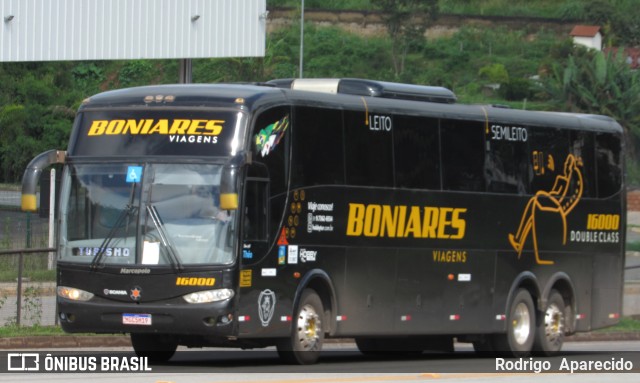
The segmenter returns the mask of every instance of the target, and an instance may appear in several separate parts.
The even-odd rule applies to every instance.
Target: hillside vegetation
[[[463,27],[449,36],[433,40],[419,39],[408,43],[401,71],[394,67],[392,54],[392,40],[386,37],[364,38],[333,27],[319,27],[306,23],[305,28],[304,77],[355,77],[445,86],[453,90],[462,102],[506,103],[517,108],[596,112],[603,110],[623,122],[633,134],[640,131],[640,110],[640,101],[627,103],[599,101],[600,96],[623,92],[626,96],[640,93],[638,74],[633,77],[613,59],[605,68],[593,54],[576,50],[567,37],[546,30],[532,29],[524,22],[521,28],[509,28],[499,25],[479,28]],[[0,182],[18,183],[27,163],[34,155],[51,148],[65,148],[76,109],[84,98],[101,91],[140,85],[178,82],[178,60],[134,60],[129,61],[56,62],[48,63],[0,63],[0,155]],[[262,58],[206,59],[193,60],[193,82],[209,82],[263,81],[268,79],[299,76],[299,21],[293,21],[291,27],[277,30],[268,35],[266,56]],[[632,41],[634,34],[622,35],[614,31],[611,20],[618,20],[632,14],[631,7],[640,5],[640,0],[547,1],[503,0],[440,0],[440,13],[481,14],[503,14],[507,11],[519,16],[551,17],[593,20],[589,13],[604,3],[615,6],[603,24],[608,33],[607,43]],[[570,67],[576,81],[586,81],[592,63],[599,65],[593,76],[605,79],[597,94],[576,86],[586,100],[584,104],[568,103],[565,71]],[[306,8],[328,8],[371,9],[372,0],[305,0]],[[300,0],[268,0],[268,7],[282,6],[299,7]],[[610,108],[624,106],[624,113],[602,108],[605,104]],[[488,84],[500,84],[500,91],[494,92],[488,88]],[[633,30],[635,23],[623,24],[629,30]],[[603,77],[602,70],[610,74]]]

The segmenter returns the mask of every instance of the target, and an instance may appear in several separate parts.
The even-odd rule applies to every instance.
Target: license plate
[[[122,323],[126,325],[146,325],[148,326],[152,324],[152,318],[151,314],[130,314],[124,313],[122,317]]]

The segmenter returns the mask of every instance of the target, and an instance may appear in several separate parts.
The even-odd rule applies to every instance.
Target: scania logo
[[[128,295],[127,291],[125,290],[119,290],[105,289],[104,288],[103,293],[105,296],[112,295],[119,295],[124,296]]]

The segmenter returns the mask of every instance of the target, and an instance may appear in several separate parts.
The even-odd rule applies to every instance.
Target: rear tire
[[[321,300],[314,290],[306,289],[303,292],[294,317],[292,327],[292,333],[290,337],[280,340],[277,344],[277,350],[282,360],[290,364],[298,364],[303,365],[316,363],[319,358],[324,339],[323,318],[323,305]]]
[[[547,301],[547,306],[537,328],[534,345],[534,349],[537,355],[550,356],[560,351],[563,346],[567,323],[565,303],[563,298],[558,291],[552,290]]]
[[[133,348],[137,356],[142,357],[146,357],[150,363],[160,363],[167,362],[174,355],[177,348],[177,343],[174,342],[161,335],[155,334],[144,334],[132,333],[130,336]]]
[[[510,357],[521,357],[529,355],[533,347],[536,329],[536,319],[535,310],[532,298],[528,291],[521,288],[516,291],[509,307],[509,313],[507,317],[507,332],[503,334],[494,334],[492,337],[492,346],[494,351],[499,354]]]

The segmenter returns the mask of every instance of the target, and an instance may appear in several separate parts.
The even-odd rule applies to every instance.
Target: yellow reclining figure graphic
[[[570,153],[564,163],[564,173],[557,176],[555,182],[551,191],[538,191],[529,201],[526,206],[517,232],[508,236],[510,243],[520,256],[529,233],[533,230],[532,239],[537,264],[549,265],[553,264],[553,261],[545,260],[540,259],[538,248],[538,241],[536,233],[536,226],[535,219],[537,211],[552,212],[558,213],[562,217],[563,231],[563,245],[566,244],[567,234],[567,226],[566,217],[575,207],[581,198],[583,191],[583,178],[579,167],[582,162]]]

